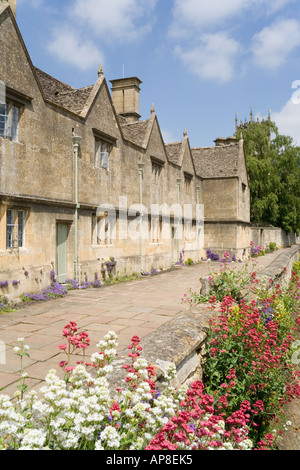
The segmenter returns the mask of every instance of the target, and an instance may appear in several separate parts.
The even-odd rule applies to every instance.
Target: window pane
[[[109,243],[109,225],[107,222],[105,225],[105,245],[108,245]]]
[[[110,244],[113,244],[114,243],[115,235],[116,225],[116,221],[112,219],[110,219]]]
[[[100,245],[101,243],[101,224],[102,220],[103,219],[99,218],[97,220],[97,244]]]
[[[98,166],[100,162],[99,161],[99,148],[100,146],[98,141],[95,141],[95,166]]]
[[[97,217],[93,216],[91,218],[91,244],[94,245],[95,243],[95,230],[96,218]]]
[[[7,210],[7,214],[6,235],[6,244],[7,248],[13,248],[14,246],[14,211],[10,210]]]
[[[7,105],[4,103],[0,103],[0,136],[5,137],[6,137],[6,131],[7,113]]]
[[[18,247],[23,247],[24,245],[24,238],[25,220],[25,215],[24,211],[18,211]]]
[[[110,147],[106,146],[103,144],[101,144],[101,167],[107,169],[109,168],[109,161]]]
[[[18,141],[18,135],[19,117],[19,108],[15,106],[12,106],[11,128],[11,139],[14,141]]]

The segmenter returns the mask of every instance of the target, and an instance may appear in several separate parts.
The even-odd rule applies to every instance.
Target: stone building
[[[102,261],[115,257],[119,274],[168,268],[178,261],[183,250],[186,256],[196,261],[204,257],[206,248],[240,250],[249,244],[245,229],[249,223],[249,190],[242,143],[226,140],[211,148],[191,148],[186,130],[179,142],[168,144],[164,143],[154,106],[149,107],[149,116],[142,120],[139,111],[139,98],[141,82],[137,77],[129,77],[110,81],[110,90],[101,66],[95,84],[78,89],[59,81],[33,65],[16,22],[16,1],[0,0],[0,264],[0,281],[8,280],[9,284],[0,293],[14,298],[24,291],[35,291],[49,284],[52,266],[60,282],[73,278],[93,280],[95,273],[100,274]]]

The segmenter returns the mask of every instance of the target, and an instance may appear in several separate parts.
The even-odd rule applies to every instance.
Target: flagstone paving
[[[142,338],[152,332],[187,308],[181,301],[182,297],[189,289],[198,292],[200,287],[199,278],[210,274],[211,270],[219,270],[219,263],[212,263],[202,262],[196,265],[179,267],[171,271],[137,281],[124,283],[96,289],[89,289],[69,291],[68,295],[64,298],[31,305],[10,313],[0,314],[0,343],[5,345],[5,353],[0,356],[0,392],[12,396],[15,391],[19,376],[20,360],[13,350],[18,338],[24,338],[24,343],[30,347],[29,353],[30,357],[24,359],[24,369],[28,374],[27,384],[29,389],[34,388],[39,389],[48,371],[53,368],[60,374],[58,363],[66,357],[57,347],[63,342],[62,331],[63,327],[71,321],[75,321],[80,329],[88,332],[91,342],[90,352],[94,352],[96,343],[111,329],[118,334],[118,350],[120,351],[127,347],[133,335],[138,335]],[[258,267],[265,268],[285,249],[258,258]]]

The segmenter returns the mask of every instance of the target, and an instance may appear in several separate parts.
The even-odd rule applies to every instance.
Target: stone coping
[[[163,365],[165,361],[173,362],[176,366],[177,372],[177,377],[174,382],[174,386],[179,386],[188,381],[188,379],[196,374],[196,378],[201,380],[201,369],[199,372],[199,362],[204,361],[205,351],[205,342],[209,325],[209,320],[215,315],[217,315],[217,311],[208,310],[208,304],[200,304],[180,313],[168,322],[161,326],[153,332],[144,337],[141,343],[143,350],[140,356],[147,360],[148,363],[158,367],[158,362]],[[294,245],[285,252],[280,254],[271,262],[269,266],[259,273],[258,277],[267,277],[272,278],[274,282],[278,279],[284,276],[290,276],[293,262],[297,261],[300,253],[300,245]],[[114,371],[113,376],[110,381],[112,386],[119,385],[125,377],[124,369],[121,367],[129,362],[127,355],[129,351],[126,349],[119,353],[118,358],[114,362]],[[163,372],[161,368],[157,368],[157,379],[158,385],[163,382]]]
[[[284,276],[290,276],[292,271],[292,266],[294,262],[298,260],[299,255],[300,251],[300,245],[293,245],[286,251],[279,254],[270,264],[270,265],[257,275],[258,278],[264,277],[266,276],[274,281],[278,280]],[[284,268],[286,268],[286,272],[285,274]]]
[[[159,368],[158,363],[163,367],[165,362],[171,362],[176,365],[177,375],[181,379],[174,382],[174,386],[180,386],[198,366],[199,360],[198,356],[202,347],[205,342],[209,325],[209,319],[212,318],[212,313],[208,310],[207,306],[202,305],[178,314],[174,318],[143,338],[141,342],[143,349],[141,353],[141,357],[147,360],[148,363],[157,367],[156,375],[158,384],[163,382],[163,370]],[[114,362],[114,371],[113,376],[110,380],[112,386],[120,382],[125,376],[122,366],[130,363],[128,356],[129,349],[126,349],[118,354],[118,358]],[[191,371],[189,364],[190,360],[193,365]]]

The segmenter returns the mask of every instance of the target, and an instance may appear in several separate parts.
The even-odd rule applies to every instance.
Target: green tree
[[[291,137],[279,134],[276,124],[269,119],[250,123],[246,126],[237,130],[236,135],[238,139],[243,138],[246,160],[250,183],[251,223],[256,224],[272,225],[283,228],[287,232],[300,232],[300,147],[296,146]]]

